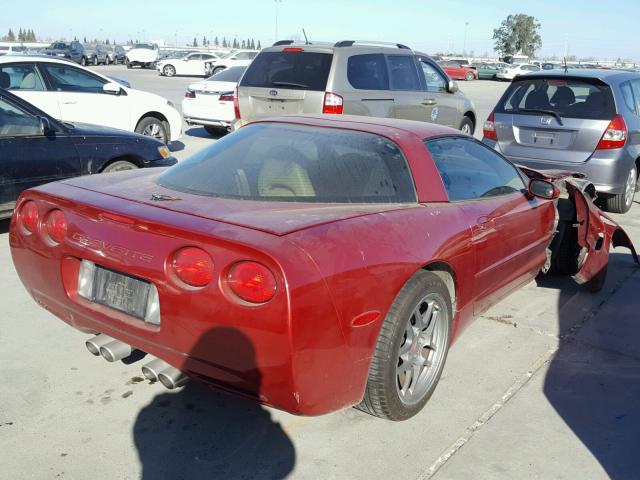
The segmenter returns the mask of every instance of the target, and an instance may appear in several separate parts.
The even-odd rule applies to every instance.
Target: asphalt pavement
[[[461,336],[450,352],[441,382],[426,408],[411,420],[401,423],[385,422],[351,408],[321,417],[297,417],[191,383],[175,392],[143,380],[139,362],[110,364],[89,354],[83,345],[87,336],[74,330],[37,305],[23,288],[13,268],[8,247],[7,222],[0,222],[0,383],[0,479],[279,479],[607,479],[630,480],[640,478],[640,460],[637,436],[640,431],[640,296],[640,274],[626,249],[612,250],[607,282],[602,292],[591,294],[566,277],[543,277],[518,291],[482,316]],[[162,94],[178,105],[186,84],[198,79],[158,77],[154,72],[116,67],[98,67],[109,74],[129,80],[134,87]],[[480,81],[460,84],[474,101],[482,122],[507,85]],[[175,153],[181,159],[214,141],[200,128],[190,128]],[[636,202],[629,214],[615,216],[640,247],[640,205]]]

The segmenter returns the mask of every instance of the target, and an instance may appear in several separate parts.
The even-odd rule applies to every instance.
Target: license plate
[[[100,266],[96,264],[94,273],[93,286],[93,301],[126,313],[144,320],[146,313],[150,288],[150,283]]]

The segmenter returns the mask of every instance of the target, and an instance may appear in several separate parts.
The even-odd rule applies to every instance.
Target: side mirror
[[[39,116],[38,115],[38,119],[42,135],[47,136],[51,135],[51,134],[55,133],[56,130],[52,127],[51,123],[47,117]]]
[[[552,200],[557,199],[560,193],[559,189],[552,183],[546,180],[538,179],[531,179],[528,188],[528,192],[531,197],[536,197],[548,200]]]
[[[448,82],[447,89],[449,93],[454,93],[460,90],[456,81],[451,80]]]
[[[103,85],[102,89],[105,94],[115,95],[119,95],[122,93],[122,89],[120,85],[114,82],[110,82]]]

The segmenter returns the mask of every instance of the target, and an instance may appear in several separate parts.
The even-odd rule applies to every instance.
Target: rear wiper
[[[280,81],[276,81],[271,83],[275,86],[280,86],[287,87],[285,86],[300,88],[310,88],[310,86],[304,84],[289,82]]]
[[[533,109],[523,108],[525,109],[520,109],[516,110],[516,113],[520,112],[539,113],[540,113],[552,116],[556,119],[561,126],[563,126],[563,123],[559,114],[551,110],[537,109]]]

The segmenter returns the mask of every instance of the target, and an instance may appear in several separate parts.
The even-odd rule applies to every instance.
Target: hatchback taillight
[[[484,123],[483,128],[483,134],[484,138],[486,138],[497,141],[497,134],[495,124],[494,116],[494,112],[492,112]]]
[[[20,208],[18,215],[18,220],[28,233],[36,233],[39,217],[37,205],[32,201],[26,201]]]
[[[238,93],[238,87],[236,86],[234,97],[233,99],[234,103],[234,109],[235,119],[240,120],[241,117],[240,112],[239,102]]]
[[[251,261],[242,261],[233,265],[230,269],[227,278],[228,286],[235,295],[244,301],[257,304],[264,303],[272,299],[275,295],[277,287],[275,278],[272,272],[265,266],[259,263]]]
[[[627,134],[627,127],[623,117],[618,114],[611,121],[604,133],[595,150],[604,150],[621,148],[626,144]]]
[[[330,92],[325,92],[322,114],[343,114],[343,97],[334,93]]]
[[[213,278],[213,272],[214,268],[213,261],[207,252],[197,247],[186,247],[179,250],[175,253],[171,262],[171,266],[177,277],[182,281],[188,285],[198,287],[203,287],[210,283]]]
[[[58,209],[54,209],[46,216],[45,227],[46,231],[51,240],[57,243],[62,243],[66,237],[67,227],[67,222],[66,217],[62,211]]]
[[[196,98],[196,95],[194,91],[190,90],[186,90],[185,94],[185,98]]]

